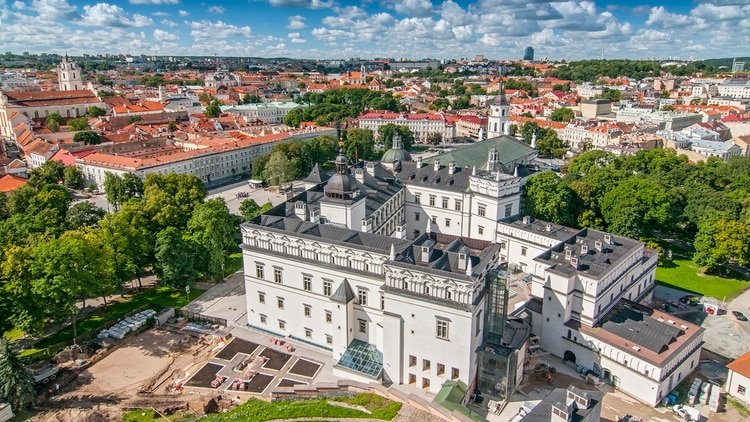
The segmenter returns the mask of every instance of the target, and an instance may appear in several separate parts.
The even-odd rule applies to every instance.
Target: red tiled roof
[[[22,91],[6,92],[5,94],[10,102],[22,106],[30,107],[52,105],[92,104],[102,102],[92,90],[74,90],[72,91]]]
[[[27,179],[7,174],[0,178],[0,192],[7,193],[15,190],[26,185]]]
[[[744,376],[750,378],[750,351],[729,363],[727,366],[728,369]]]

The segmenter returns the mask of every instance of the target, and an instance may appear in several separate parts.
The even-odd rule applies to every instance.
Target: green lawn
[[[700,267],[693,261],[688,259],[675,258],[671,263],[660,264],[657,268],[656,275],[657,282],[662,285],[675,288],[696,294],[712,297],[719,300],[727,299],[728,300],[736,296],[750,285],[747,281],[734,278],[725,278],[703,274]]]
[[[350,397],[323,398],[303,400],[267,402],[255,399],[251,399],[229,412],[211,415],[201,420],[208,422],[240,421],[249,422],[262,422],[275,419],[286,419],[306,417],[355,418],[370,418],[386,420],[392,420],[401,408],[401,404],[387,399],[375,394],[363,393]],[[334,406],[326,403],[332,400],[349,403],[365,407],[373,413],[369,414],[358,410]]]
[[[224,273],[224,277],[232,274],[241,269],[242,269],[243,265],[242,252],[238,251],[232,253],[225,256]]]
[[[147,307],[162,308],[169,307],[180,308],[184,306],[191,300],[201,295],[205,290],[195,288],[191,289],[189,300],[184,291],[165,286],[159,286],[126,298],[120,301],[112,302],[107,306],[98,309],[77,322],[77,331],[79,336],[88,333],[97,331],[139,309]],[[73,338],[72,325],[67,325],[59,331],[39,340],[34,346],[21,352],[20,357],[28,356],[36,353],[42,349],[68,341]]]

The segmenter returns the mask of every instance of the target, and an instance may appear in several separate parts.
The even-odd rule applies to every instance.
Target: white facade
[[[449,122],[442,114],[402,114],[389,112],[385,113],[370,112],[359,116],[359,127],[365,129],[371,130],[376,137],[380,127],[387,124],[394,124],[408,127],[413,134],[416,142],[426,143],[430,135],[439,134],[443,141],[449,141],[453,139],[455,135],[455,129],[453,124]]]
[[[282,124],[286,115],[293,109],[301,107],[300,104],[292,102],[267,102],[269,103],[246,104],[234,106],[222,106],[222,111],[226,112],[239,114],[245,117],[249,120],[261,120],[267,123],[276,124]]]
[[[66,55],[58,66],[58,71],[59,91],[72,91],[85,89],[82,79],[81,71],[77,64],[71,60]]]

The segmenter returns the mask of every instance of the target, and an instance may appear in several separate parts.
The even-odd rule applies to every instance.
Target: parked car
[[[693,295],[687,295],[680,297],[679,302],[689,305],[696,305],[700,302],[700,297]]]
[[[748,319],[742,312],[736,311],[732,311],[732,315],[739,321],[748,321]]]

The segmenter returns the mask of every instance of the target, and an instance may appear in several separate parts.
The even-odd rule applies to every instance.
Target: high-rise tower
[[[67,53],[57,68],[58,74],[59,90],[62,91],[80,90],[85,88],[82,81],[81,71],[77,64],[68,58]]]

